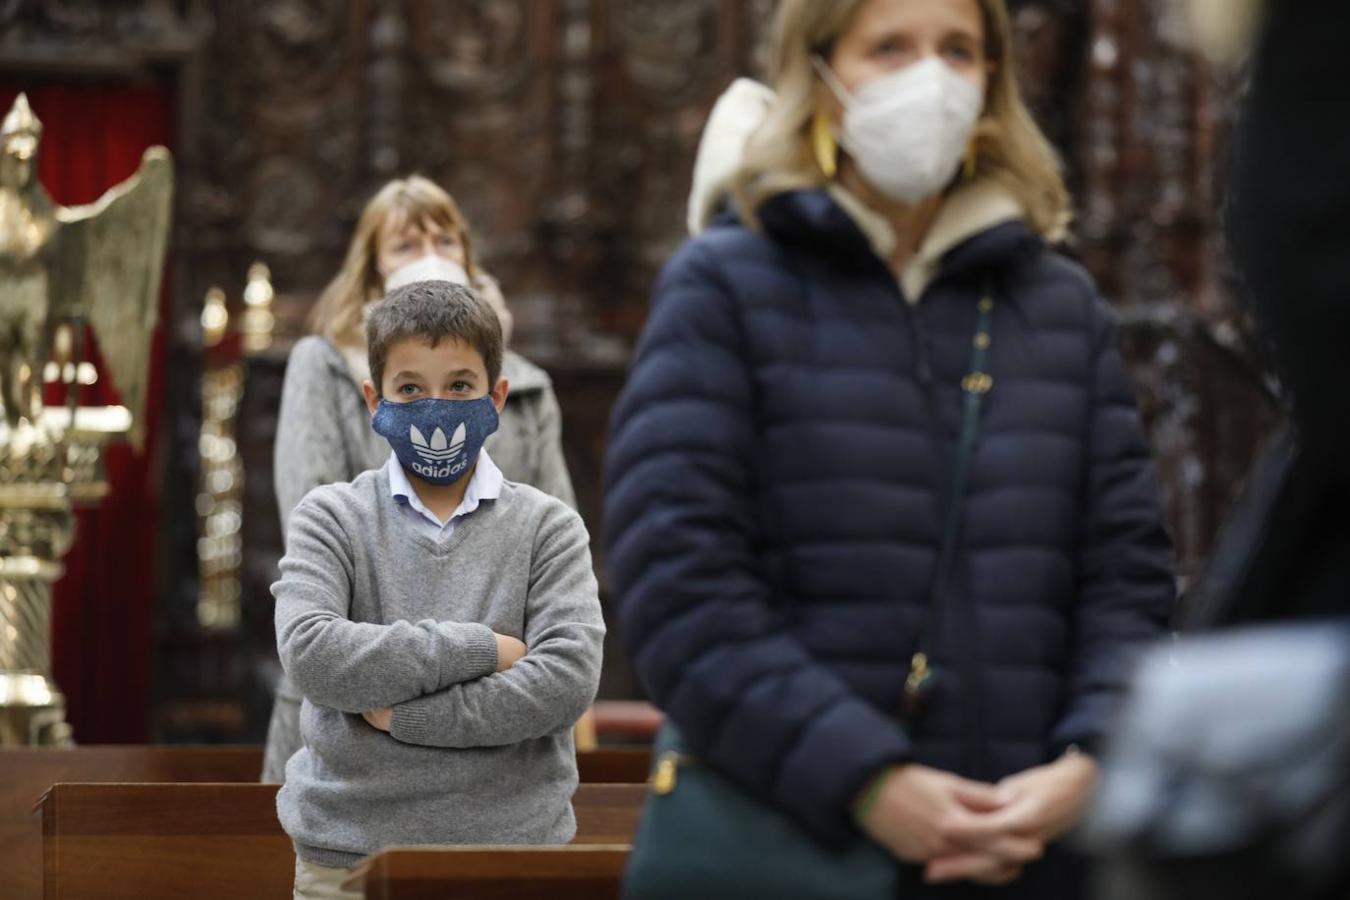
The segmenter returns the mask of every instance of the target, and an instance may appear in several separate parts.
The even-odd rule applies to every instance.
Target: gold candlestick
[[[102,476],[101,450],[109,441],[127,436],[132,418],[124,407],[77,408],[73,424],[67,407],[41,410],[37,426],[23,422],[15,429],[0,421],[0,746],[20,744],[64,745],[71,743],[71,731],[65,720],[64,698],[51,680],[50,627],[51,587],[65,572],[60,560],[70,548],[74,534],[74,508],[94,504],[108,492]]]

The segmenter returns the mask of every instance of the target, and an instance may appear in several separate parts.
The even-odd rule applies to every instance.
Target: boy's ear
[[[372,381],[367,380],[362,383],[362,390],[370,413],[373,417],[377,409],[381,398]]]
[[[509,382],[507,378],[503,377],[499,377],[490,395],[492,398],[493,404],[499,414],[503,411],[504,407],[509,391]]]

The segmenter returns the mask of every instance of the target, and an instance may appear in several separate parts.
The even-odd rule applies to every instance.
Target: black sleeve
[[[1272,340],[1281,375],[1294,396],[1295,416],[1307,451],[1336,464],[1318,466],[1343,482],[1350,481],[1350,469],[1339,462],[1350,454],[1350,415],[1346,415],[1345,362],[1350,331],[1350,51],[1350,5],[1341,0],[1272,1],[1253,62],[1252,87],[1235,138],[1228,228],[1234,261],[1245,282],[1263,328]]]

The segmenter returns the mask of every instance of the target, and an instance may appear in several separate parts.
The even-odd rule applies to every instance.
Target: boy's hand
[[[379,730],[388,733],[391,728],[392,712],[391,708],[381,708],[367,711],[362,713],[363,718],[373,727]]]
[[[508,635],[496,634],[498,657],[497,672],[504,672],[527,653],[527,646],[521,641]]]

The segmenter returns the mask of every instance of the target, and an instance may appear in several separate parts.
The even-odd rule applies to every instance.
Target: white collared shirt
[[[502,473],[490,458],[486,451],[481,449],[474,473],[471,477],[462,501],[447,520],[443,522],[423,503],[412,486],[396,455],[392,455],[389,464],[390,493],[395,502],[400,506],[415,528],[434,540],[444,542],[451,537],[459,519],[474,512],[482,500],[498,500],[504,480]]]

